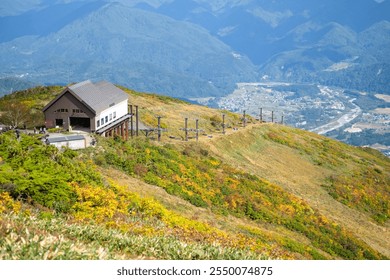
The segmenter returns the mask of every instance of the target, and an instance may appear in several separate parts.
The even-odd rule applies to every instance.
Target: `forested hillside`
[[[142,91],[151,91],[172,96],[189,98],[226,96],[234,90],[236,83],[270,81],[276,82],[309,83],[337,86],[351,90],[386,93],[390,75],[389,54],[390,1],[358,0],[330,0],[320,3],[314,1],[222,0],[215,1],[193,0],[93,0],[24,1],[3,0],[0,12],[0,54],[0,62],[2,66],[0,73],[0,93],[9,93],[18,86],[26,88],[30,85],[55,83],[66,84],[75,80],[103,78]]]

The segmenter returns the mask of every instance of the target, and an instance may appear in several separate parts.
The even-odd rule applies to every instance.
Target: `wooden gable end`
[[[71,90],[66,89],[56,98],[46,106],[43,110],[45,117],[45,123],[47,128],[55,127],[61,119],[61,124],[65,129],[69,129],[70,123],[71,118],[80,118],[89,119],[91,129],[94,130],[95,129],[94,122],[95,116],[95,112],[87,105],[73,94]]]

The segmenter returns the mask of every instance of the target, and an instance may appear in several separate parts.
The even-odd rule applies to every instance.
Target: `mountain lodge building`
[[[45,116],[45,124],[47,128],[61,127],[67,130],[78,129],[84,130],[106,136],[118,135],[125,139],[128,139],[129,123],[131,116],[128,112],[128,95],[123,91],[109,82],[103,81],[94,84],[88,80],[65,88],[60,94],[43,108],[43,112]]]

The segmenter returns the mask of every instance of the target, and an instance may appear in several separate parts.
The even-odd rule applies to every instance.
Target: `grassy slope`
[[[373,247],[388,256],[390,255],[389,214],[388,202],[389,198],[389,187],[390,165],[389,160],[384,158],[380,155],[349,146],[317,135],[290,128],[268,124],[253,127],[248,131],[241,131],[227,138],[220,138],[214,141],[210,141],[210,146],[221,158],[246,170],[265,178],[291,192],[305,199],[310,205],[354,232]],[[349,179],[352,183],[360,182],[361,188],[366,188],[370,180],[378,178],[367,178],[363,175],[356,178],[356,170],[365,170],[374,166],[379,166],[385,181],[381,185],[378,181],[376,186],[383,189],[377,195],[370,198],[374,203],[387,203],[382,213],[387,214],[387,222],[379,224],[374,221],[369,211],[362,211],[359,207],[359,201],[343,204],[333,198],[322,186],[327,185],[327,178],[343,176]],[[288,135],[289,141],[276,140],[269,136],[274,134],[283,135]],[[317,146],[325,143],[328,147]],[[349,189],[350,194],[353,194],[354,189]],[[295,145],[298,143],[303,146]]]
[[[206,131],[214,134],[212,139],[204,137],[200,139],[211,151],[225,162],[266,179],[301,197],[313,207],[353,231],[361,238],[385,255],[390,256],[390,244],[389,225],[390,209],[389,205],[390,165],[389,159],[374,151],[351,147],[342,143],[311,133],[283,126],[271,124],[249,124],[248,129],[235,131],[228,129],[227,136],[221,136],[219,128],[206,126]],[[135,104],[139,103],[149,112],[159,111],[169,122],[169,127],[174,128],[168,133],[182,136],[183,132],[179,130],[185,117],[201,119],[207,125],[209,116],[220,116],[224,112],[212,110],[208,108],[173,102],[161,102],[158,96],[147,96],[139,94],[133,98]],[[233,117],[227,116],[227,122],[230,126],[241,127],[239,117]],[[337,187],[349,194],[344,196],[335,194],[336,187],[329,183],[329,178],[340,183]],[[366,197],[361,197],[357,192],[358,188],[366,190]],[[358,207],[366,200],[370,200],[367,207]],[[386,216],[386,219],[375,219],[378,214]],[[376,168],[379,172],[366,172]],[[379,191],[375,193],[374,189],[379,187]],[[386,205],[379,208],[376,204]]]
[[[250,124],[248,128],[235,131],[228,129],[226,137],[220,134],[221,111],[192,105],[165,97],[136,93],[129,90],[131,103],[140,106],[141,121],[152,127],[156,126],[156,115],[162,116],[163,125],[169,130],[163,136],[163,142],[171,142],[180,152],[192,146],[177,140],[172,140],[167,136],[183,137],[185,133],[179,129],[184,126],[184,117],[189,117],[190,127],[194,127],[194,119],[199,119],[201,129],[214,138],[202,136],[199,146],[218,159],[234,167],[256,175],[280,186],[285,190],[303,199],[314,210],[318,209],[321,214],[341,225],[369,244],[374,249],[390,258],[390,249],[388,232],[389,222],[385,219],[374,221],[373,216],[377,212],[374,206],[363,209],[357,207],[358,201],[342,199],[333,192],[333,197],[327,192],[333,185],[338,186],[358,174],[371,178],[362,172],[370,166],[375,166],[376,172],[381,175],[381,196],[387,198],[389,192],[388,185],[383,187],[389,178],[390,165],[388,160],[377,155],[341,144],[335,141],[320,137],[316,135],[282,126],[267,124]],[[153,197],[168,209],[186,219],[202,222],[229,235],[242,234],[251,240],[262,243],[262,250],[256,252],[264,256],[288,258],[312,258],[308,251],[316,250],[323,258],[339,258],[323,251],[301,232],[289,229],[282,225],[256,220],[252,220],[247,217],[232,215],[221,215],[207,207],[196,207],[179,197],[167,194],[163,189],[140,181],[143,174],[131,172],[126,176],[122,171],[107,166],[98,170],[106,177],[128,187],[133,191],[147,197]],[[225,112],[227,116],[227,124],[232,127],[240,127],[239,116]],[[108,258],[120,258],[120,253],[107,253]],[[164,256],[156,254],[146,257],[173,258],[168,254]],[[179,234],[174,238],[185,241],[185,236]],[[375,203],[375,198],[369,191],[367,196]],[[5,215],[2,221],[9,221],[9,216]],[[385,207],[384,214],[388,215],[389,209]],[[105,243],[97,241],[100,247]],[[229,243],[222,240],[221,243],[225,245]],[[184,255],[176,258],[186,258]],[[348,189],[351,194],[353,189]],[[229,256],[239,255],[234,253]],[[142,172],[142,167],[138,172]],[[331,177],[332,181],[327,180]]]

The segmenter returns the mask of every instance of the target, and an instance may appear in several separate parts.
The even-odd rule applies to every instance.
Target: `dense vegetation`
[[[330,221],[308,205],[304,201],[285,192],[280,188],[256,177],[237,170],[208,155],[207,151],[191,145],[179,150],[170,145],[158,146],[143,140],[125,141],[110,139],[101,139],[101,153],[92,152],[94,160],[102,166],[113,165],[134,176],[138,176],[147,182],[163,187],[170,193],[184,198],[196,206],[210,208],[216,213],[249,218],[260,223],[282,225],[307,237],[312,245],[303,246],[291,240],[267,240],[259,229],[247,229],[251,234],[238,235],[221,231],[204,223],[190,220],[168,210],[156,201],[142,198],[115,183],[104,180],[87,158],[89,152],[81,154],[68,150],[60,151],[53,147],[43,145],[35,137],[23,136],[19,142],[13,134],[9,132],[0,136],[0,148],[1,162],[0,171],[2,198],[2,203],[14,205],[18,201],[44,209],[38,214],[42,217],[56,218],[59,214],[75,221],[91,221],[130,235],[155,236],[166,236],[192,243],[215,244],[227,249],[219,249],[221,258],[244,258],[244,255],[255,257],[266,253],[264,243],[276,242],[292,252],[302,254],[307,258],[323,258],[327,256],[346,259],[381,258],[381,256],[336,223]],[[190,258],[218,258],[218,255],[197,255]],[[31,250],[26,248],[26,256],[18,252],[20,258],[28,258]],[[244,253],[239,250],[250,250],[255,253]],[[5,230],[7,236],[14,231]],[[165,258],[174,257],[168,253]],[[175,258],[187,258],[180,255]],[[72,257],[65,254],[63,258]],[[14,202],[10,202],[11,196]]]
[[[336,257],[349,258],[374,258],[379,257],[373,251],[364,249],[364,245],[341,227],[320,214],[301,199],[289,194],[279,187],[255,176],[245,173],[225,164],[208,154],[208,151],[197,145],[186,145],[181,151],[171,145],[158,146],[142,140],[125,142],[102,139],[104,149],[104,153],[95,155],[95,161],[101,165],[113,165],[134,176],[138,176],[148,183],[162,187],[169,193],[182,197],[197,206],[210,208],[217,213],[235,215],[239,217],[247,217],[253,220],[284,226],[309,238],[314,246]],[[316,250],[312,250],[312,258],[321,257]]]
[[[10,213],[1,218],[1,237],[0,242],[3,248],[1,254],[3,258],[60,258],[100,258],[97,254],[76,255],[70,247],[70,241],[61,242],[49,246],[59,246],[52,255],[42,255],[45,248],[38,247],[44,240],[28,233],[32,230],[38,232],[42,230],[50,234],[60,234],[54,230],[65,222],[72,224],[77,221],[85,223],[92,222],[93,226],[87,227],[80,224],[61,231],[72,240],[83,227],[87,233],[79,235],[81,243],[92,241],[100,246],[120,246],[120,248],[109,249],[125,254],[131,252],[139,256],[149,256],[159,258],[195,258],[220,258],[227,259],[258,258],[263,256],[247,251],[246,239],[228,235],[205,224],[189,220],[171,212],[152,199],[144,199],[111,182],[104,181],[91,162],[85,162],[77,159],[77,153],[70,150],[59,151],[54,147],[44,145],[34,137],[24,135],[19,142],[11,132],[0,135],[0,212]],[[32,240],[18,249],[16,244],[4,246],[12,241],[20,243],[22,236],[18,236],[18,229],[30,224],[32,228],[23,229]],[[119,245],[111,244],[110,235],[124,234],[128,243],[119,242],[120,237],[117,237]],[[182,253],[177,251],[182,245],[179,240],[186,241],[190,243]],[[98,236],[88,237],[88,231],[96,232],[102,229]],[[116,230],[106,231],[99,224]],[[137,244],[135,240],[142,240],[147,244]],[[158,247],[158,252],[153,252],[153,246]],[[36,220],[37,216],[47,221]],[[57,253],[58,249],[66,252]],[[30,215],[33,220],[27,221]],[[133,252],[134,246],[139,247]],[[131,243],[133,247],[126,248]],[[163,236],[168,237],[164,242]],[[26,208],[23,212],[20,208]]]
[[[140,137],[124,141],[120,139],[98,138],[97,146],[80,151],[62,150],[42,144],[38,135],[21,135],[20,139],[11,131],[0,135],[0,259],[110,259],[143,258],[174,259],[259,259],[263,258],[304,259],[383,259],[387,257],[378,252],[342,221],[333,219],[304,196],[288,190],[282,182],[315,177],[288,177],[279,181],[265,172],[256,172],[262,165],[254,165],[253,159],[280,161],[293,159],[305,162],[312,172],[317,168],[326,173],[314,185],[338,204],[335,199],[369,217],[380,228],[385,227],[389,219],[389,159],[369,149],[359,149],[307,132],[283,126],[259,124],[234,132],[230,129],[224,137],[217,133],[220,126],[221,112],[165,97],[138,93],[127,90],[133,102],[139,105],[142,120],[148,125],[154,126],[153,112],[161,112],[170,134],[182,135],[183,116],[193,113],[200,117],[208,133],[213,133],[214,139],[203,137],[198,143],[170,140],[164,133],[163,144]],[[20,92],[0,100],[3,111],[14,102],[24,103],[29,110],[40,108],[60,91],[61,87],[31,89],[30,93]],[[229,113],[226,118],[230,124],[239,125],[240,116]],[[286,172],[280,164],[272,170],[272,165],[264,165],[273,172]],[[263,156],[270,152],[277,154],[273,158]],[[145,194],[142,189],[149,185],[151,191]],[[120,180],[118,173],[132,180]],[[217,151],[223,151],[224,157]]]
[[[329,177],[328,183],[323,185],[334,198],[347,205],[369,213],[375,221],[381,224],[385,224],[390,218],[390,194],[389,190],[390,182],[390,177],[381,169],[376,167],[368,166],[366,168],[353,171],[354,173]]]
[[[173,234],[169,236],[162,234],[161,223],[152,219],[148,223],[148,227],[141,223],[146,220],[141,211],[132,216],[134,222],[127,225],[130,227],[137,223],[139,228],[143,226],[149,228],[149,232],[142,232],[130,230],[126,231],[122,228],[117,228],[92,221],[84,223],[71,220],[71,215],[66,218],[51,214],[48,210],[44,211],[31,210],[14,201],[5,193],[0,193],[0,211],[2,215],[0,221],[0,259],[6,259],[51,260],[70,259],[74,260],[83,259],[206,259],[256,259],[265,257],[249,251],[220,245],[216,243],[198,242],[185,242]],[[159,225],[161,229],[160,234],[155,234],[151,229]],[[147,214],[151,212],[149,207]],[[91,202],[87,200],[85,204]]]
[[[0,100],[0,123],[7,125],[11,125],[15,127],[22,127],[25,125],[29,128],[44,126],[44,116],[42,112],[43,107],[61,91],[63,87],[57,86],[46,86],[48,87],[38,86],[40,87],[31,88],[26,90],[18,91],[12,94],[3,96]]]

